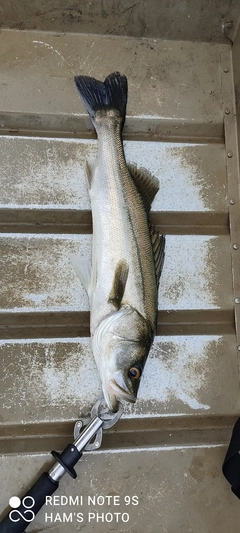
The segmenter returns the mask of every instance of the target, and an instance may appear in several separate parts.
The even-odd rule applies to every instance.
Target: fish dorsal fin
[[[152,202],[155,196],[159,189],[159,180],[155,177],[147,170],[144,168],[139,168],[139,170],[135,164],[127,164],[128,168],[134,182],[138,190],[142,197],[145,207],[146,211],[148,212],[150,211]]]
[[[119,309],[122,301],[127,281],[129,269],[127,262],[124,260],[120,260],[117,264],[115,271],[114,276],[111,292],[110,292],[108,301],[114,305],[117,309]]]
[[[158,233],[152,225],[151,224],[149,225],[150,237],[152,245],[154,261],[157,286],[158,287],[159,286],[159,282],[162,271],[164,261],[165,251],[165,236]]]
[[[91,266],[89,262],[90,261],[88,261],[77,254],[71,254],[70,256],[70,260],[72,265],[80,280],[87,293],[89,292],[90,285],[91,279]]]

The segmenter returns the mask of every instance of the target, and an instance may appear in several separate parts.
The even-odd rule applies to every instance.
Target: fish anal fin
[[[153,254],[155,269],[157,288],[159,285],[160,278],[162,271],[164,262],[165,252],[165,236],[158,233],[152,225],[149,225],[150,237],[152,245]]]
[[[80,280],[87,293],[89,293],[90,286],[91,280],[91,266],[89,262],[90,261],[88,261],[77,254],[71,254],[70,256],[70,260],[72,265]]]
[[[151,208],[151,204],[159,189],[159,180],[150,173],[147,169],[143,168],[139,168],[134,164],[128,164],[128,168],[134,182],[138,190],[142,197],[145,207],[146,211],[149,212]]]
[[[86,173],[88,185],[88,186],[90,190],[93,180],[96,169],[96,160],[92,158],[87,158],[86,161]]]
[[[111,292],[110,292],[108,301],[114,305],[117,309],[119,309],[122,301],[127,281],[129,269],[127,262],[124,260],[120,260],[117,264],[115,271],[114,276]]]

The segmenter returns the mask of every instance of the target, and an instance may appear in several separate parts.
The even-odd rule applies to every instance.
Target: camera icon
[[[12,496],[9,500],[9,504],[12,509],[9,514],[9,518],[13,523],[19,522],[22,518],[25,522],[29,523],[33,521],[35,517],[35,513],[32,510],[32,508],[35,504],[35,499],[31,496],[25,496],[22,501],[21,501],[19,497],[15,496]],[[21,512],[19,509],[20,505],[21,507]],[[22,508],[23,506],[24,510]]]

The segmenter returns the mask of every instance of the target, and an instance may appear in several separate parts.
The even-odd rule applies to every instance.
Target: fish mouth
[[[116,372],[114,378],[116,379],[112,379],[109,384],[109,392],[113,392],[116,397],[123,399],[128,402],[135,403],[136,401],[136,397],[132,394],[131,394],[127,388],[120,372]]]

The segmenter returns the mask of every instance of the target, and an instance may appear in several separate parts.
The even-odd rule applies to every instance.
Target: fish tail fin
[[[99,81],[94,78],[86,76],[77,76],[74,78],[77,89],[92,120],[95,126],[95,116],[98,111],[116,110],[122,119],[122,124],[124,123],[126,111],[127,97],[127,78],[118,72],[114,72],[105,78],[104,82]]]

